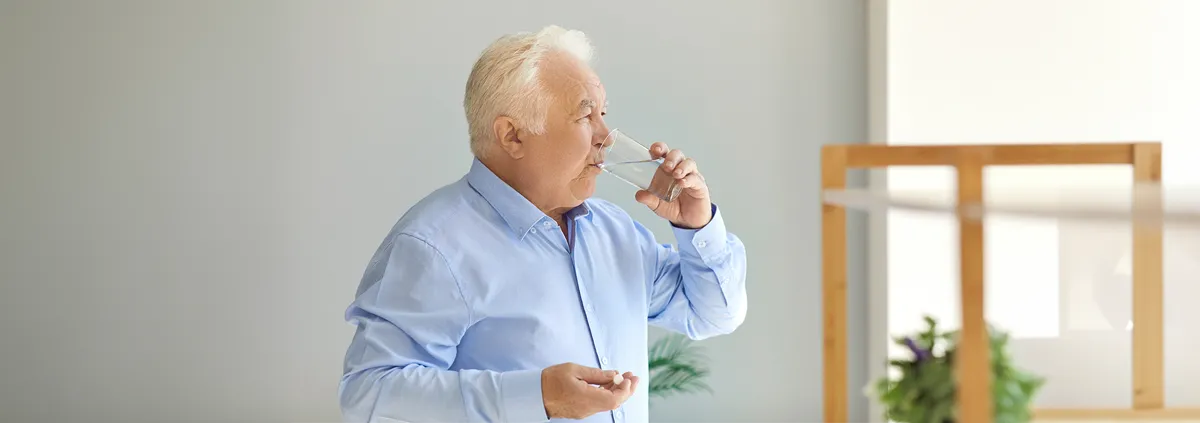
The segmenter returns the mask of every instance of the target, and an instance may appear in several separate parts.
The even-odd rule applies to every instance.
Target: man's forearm
[[[747,308],[745,283],[746,271],[746,260],[744,247],[734,235],[726,235],[719,239],[698,241],[693,237],[691,245],[698,248],[688,248],[681,246],[681,285],[696,317],[703,320],[713,333],[707,335],[727,334],[737,328],[744,320]],[[716,251],[709,253],[689,251],[712,247]]]
[[[541,393],[541,370],[506,372],[473,370],[451,371],[411,364],[405,367],[378,367],[348,374],[341,382],[340,395],[343,419],[348,422],[445,422],[449,421],[468,422],[542,422],[547,421]]]
[[[730,333],[743,322],[746,314],[746,255],[744,246],[737,237],[726,232],[721,214],[714,208],[714,217],[705,227],[695,230],[680,228],[674,229],[678,245],[678,265],[667,267],[666,280],[676,279],[669,284],[655,290],[655,295],[661,298],[668,298],[661,312],[652,317],[652,321],[685,332],[691,337],[698,339]],[[670,321],[682,318],[686,324],[682,326]]]

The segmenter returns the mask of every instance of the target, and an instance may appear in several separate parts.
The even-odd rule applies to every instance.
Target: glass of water
[[[670,202],[675,200],[683,189],[670,173],[662,169],[663,158],[653,159],[647,147],[614,128],[607,136],[602,147],[597,154],[595,163],[606,172],[636,187],[649,192],[662,200]]]

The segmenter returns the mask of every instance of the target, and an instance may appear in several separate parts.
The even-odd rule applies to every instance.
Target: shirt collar
[[[523,237],[540,221],[545,220],[549,221],[549,217],[518,192],[501,179],[493,172],[477,159],[474,159],[466,177],[469,185],[487,201],[499,214],[506,223],[519,237]],[[586,201],[583,204],[565,213],[564,217],[568,219],[576,219],[580,217],[586,217],[590,220],[592,215],[590,207]]]

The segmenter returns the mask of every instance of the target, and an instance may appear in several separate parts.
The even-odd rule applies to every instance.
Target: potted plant
[[[684,393],[706,392],[713,393],[705,381],[710,372],[705,363],[707,359],[702,350],[694,345],[692,340],[681,334],[672,333],[658,339],[649,349],[649,389],[648,393],[651,398],[661,398]]]
[[[912,352],[911,358],[890,360],[890,367],[898,375],[882,378],[869,387],[868,394],[885,406],[888,419],[895,422],[910,423],[955,423],[957,414],[956,403],[956,381],[954,375],[957,331],[941,332],[934,318],[925,316],[926,330],[911,336],[897,338],[896,342]],[[989,326],[994,418],[995,423],[1025,423],[1031,420],[1030,408],[1036,394],[1044,384],[1043,378],[1016,368],[1007,349],[1009,335]]]

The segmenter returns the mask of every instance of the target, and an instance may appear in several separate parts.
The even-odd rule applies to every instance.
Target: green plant
[[[702,349],[694,345],[692,340],[683,335],[672,333],[658,339],[649,349],[649,395],[653,398],[660,398],[677,394],[701,392],[713,392],[704,379],[711,373],[705,364],[707,359]]]
[[[895,378],[885,377],[875,382],[871,394],[885,406],[888,419],[895,422],[914,423],[951,423],[956,421],[956,384],[954,373],[957,331],[941,332],[934,318],[925,316],[926,329],[912,336],[896,338],[895,342],[912,352],[912,358],[891,360],[889,366],[900,375]],[[989,326],[994,418],[996,423],[1024,423],[1031,420],[1030,406],[1036,394],[1044,384],[1044,379],[1016,368],[1007,349],[1009,335]]]

